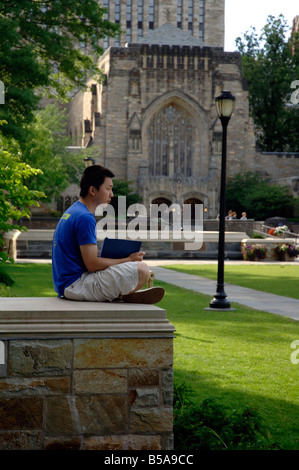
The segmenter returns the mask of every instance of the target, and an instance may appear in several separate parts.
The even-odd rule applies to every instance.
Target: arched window
[[[171,204],[171,201],[168,199],[164,197],[160,197],[153,199],[151,203],[154,204],[158,205],[165,204],[168,206],[172,205]]]
[[[173,173],[179,172],[186,176],[192,176],[192,140],[194,133],[194,129],[191,118],[175,104],[170,104],[163,108],[154,115],[150,122],[148,130],[149,156],[149,173],[156,176],[161,175],[172,176]]]

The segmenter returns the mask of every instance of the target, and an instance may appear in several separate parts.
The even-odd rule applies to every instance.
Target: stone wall
[[[0,366],[0,449],[44,450],[49,449],[92,450],[166,450],[172,448],[172,441],[173,333],[174,327],[167,322],[164,310],[151,306],[73,302],[51,298],[43,299],[10,299],[3,300],[0,307],[1,340],[5,345],[5,364]]]

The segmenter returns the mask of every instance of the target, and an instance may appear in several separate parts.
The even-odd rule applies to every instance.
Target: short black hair
[[[81,190],[80,191],[80,196],[85,197],[88,193],[89,187],[94,186],[98,190],[104,182],[106,177],[112,178],[115,176],[112,171],[100,165],[93,165],[85,169],[81,178],[80,185]]]

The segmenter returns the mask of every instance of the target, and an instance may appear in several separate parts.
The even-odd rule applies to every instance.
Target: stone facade
[[[173,326],[167,322],[164,311],[156,307],[119,304],[78,303],[52,298],[34,298],[18,299],[8,298],[0,305],[1,345],[5,345],[4,364],[0,364],[0,450],[170,450],[173,445],[172,429],[173,425]]]
[[[262,154],[256,149],[253,123],[249,115],[248,96],[247,88],[241,72],[241,58],[239,53],[224,52],[224,1],[191,2],[193,6],[192,26],[188,25],[187,2],[169,1],[143,2],[143,14],[154,4],[154,24],[148,27],[149,19],[144,20],[141,34],[136,28],[139,1],[132,0],[132,12],[131,31],[121,37],[117,47],[114,39],[109,41],[110,46],[100,59],[99,66],[105,78],[102,84],[89,80],[90,91],[77,93],[69,106],[68,133],[73,136],[73,144],[81,146],[93,145],[99,147],[99,155],[95,163],[103,164],[115,172],[117,178],[132,181],[134,188],[142,198],[146,208],[151,203],[204,204],[204,218],[215,218],[218,213],[222,141],[222,128],[216,112],[215,98],[223,90],[229,90],[236,96],[236,107],[228,128],[227,177],[246,170],[258,171],[272,179],[289,178],[299,173],[299,155]],[[116,3],[109,2],[109,19],[115,19]],[[120,2],[121,17],[123,22],[129,2]],[[201,21],[203,34],[199,35]],[[179,15],[180,4],[184,11]]]

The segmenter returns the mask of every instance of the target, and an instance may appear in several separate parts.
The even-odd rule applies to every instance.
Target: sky
[[[299,4],[298,0],[225,0],[225,51],[236,51],[235,40],[238,36],[240,36],[254,26],[258,34],[267,22],[267,17],[270,15],[277,17],[282,13],[291,29],[294,17],[299,14]]]

